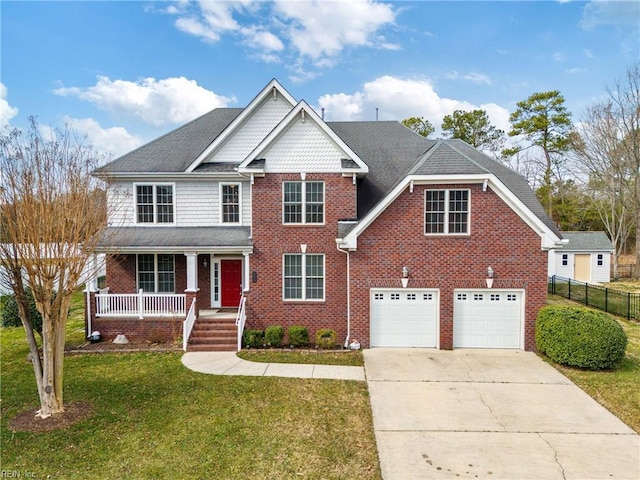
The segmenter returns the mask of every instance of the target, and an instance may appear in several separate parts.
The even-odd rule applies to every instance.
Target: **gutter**
[[[338,251],[346,254],[347,279],[347,333],[346,338],[344,344],[344,348],[348,348],[350,340],[350,326],[351,320],[350,297],[350,252],[347,250],[342,250],[339,246],[341,239],[336,239],[336,246]]]

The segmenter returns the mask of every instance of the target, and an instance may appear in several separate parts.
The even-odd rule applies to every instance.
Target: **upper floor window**
[[[324,254],[285,254],[283,262],[283,295],[285,300],[324,300]]]
[[[136,215],[137,223],[174,223],[174,208],[173,185],[167,184],[140,184],[136,186]]]
[[[168,254],[139,254],[137,257],[137,271],[138,289],[142,289],[144,292],[161,293],[173,293],[175,290],[175,276],[174,255]]]
[[[469,234],[469,190],[425,190],[425,234],[429,235],[434,234]]]
[[[283,183],[283,223],[288,224],[324,224],[324,182],[318,181],[287,181]]]
[[[221,184],[221,202],[220,200],[221,208],[221,217],[222,223],[232,223],[236,224],[240,223],[241,201],[240,184]]]

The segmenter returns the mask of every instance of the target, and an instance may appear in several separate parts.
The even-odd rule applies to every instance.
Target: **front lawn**
[[[31,365],[25,361],[28,352],[22,328],[1,328],[1,417],[0,434],[2,471],[29,473],[35,478],[62,478],[66,479],[111,478],[143,479],[206,478],[242,479],[253,478],[352,478],[379,479],[380,475],[367,388],[364,382],[263,377],[233,377],[204,375],[186,369],[180,362],[181,353],[154,353],[74,355],[65,359],[65,403],[89,402],[95,410],[90,417],[65,429],[43,433],[12,432],[8,422],[18,413],[37,407],[37,398]],[[68,326],[68,336],[73,344],[83,342],[82,322],[76,310]]]
[[[617,369],[604,371],[587,371],[553,364],[558,370],[638,433],[640,433],[640,323],[627,321],[617,318],[628,336],[628,343],[626,355]],[[569,303],[565,299],[549,296],[549,303]]]

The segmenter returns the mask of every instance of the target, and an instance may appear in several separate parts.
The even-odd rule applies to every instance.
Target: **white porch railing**
[[[187,352],[187,345],[194,325],[196,320],[195,307],[196,303],[196,299],[194,298],[191,305],[186,317],[183,323],[183,350]]]
[[[242,338],[245,326],[246,320],[246,296],[242,295],[236,318],[237,334],[237,351],[240,351],[242,347]]]
[[[96,316],[101,317],[131,317],[136,316],[140,319],[147,317],[175,317],[179,316],[184,317],[186,314],[186,294],[167,294],[145,293],[141,290],[136,294],[106,294],[100,293],[95,295],[96,301]]]

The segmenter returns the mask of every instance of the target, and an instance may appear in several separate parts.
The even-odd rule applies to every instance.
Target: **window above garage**
[[[425,235],[465,235],[469,234],[469,208],[470,190],[425,190]]]

